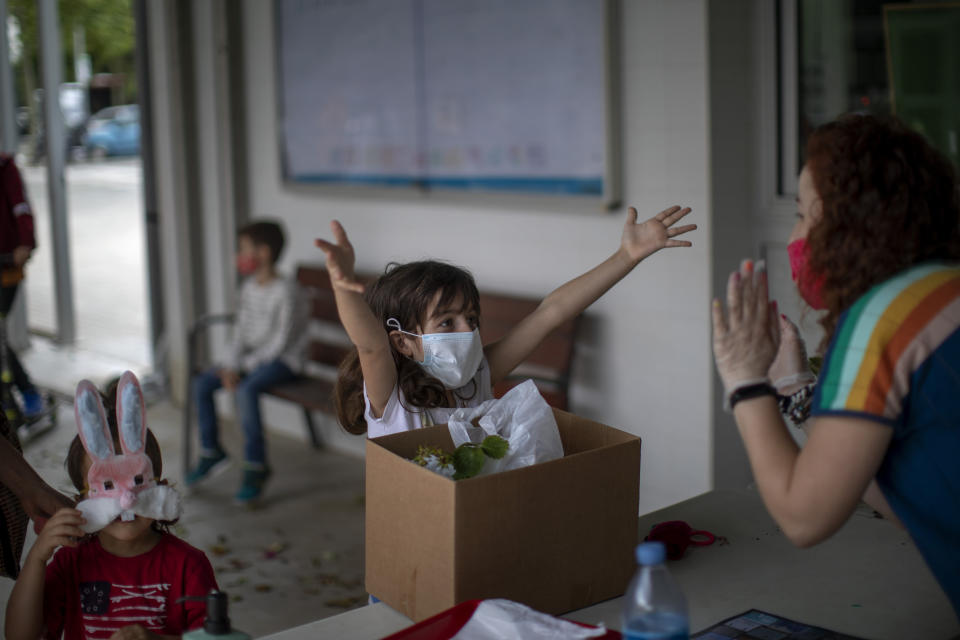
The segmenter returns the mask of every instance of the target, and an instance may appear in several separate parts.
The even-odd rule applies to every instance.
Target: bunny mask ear
[[[84,379],[78,384],[75,396],[75,416],[81,441],[88,454],[95,460],[104,460],[114,455],[113,444],[100,394],[94,385],[88,380]]]
[[[121,445],[125,455],[141,453],[145,450],[146,436],[145,408],[141,388],[135,375],[130,371],[126,371],[121,377],[117,390],[117,403],[116,412]]]

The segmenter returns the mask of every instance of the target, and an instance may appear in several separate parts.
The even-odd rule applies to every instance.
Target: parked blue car
[[[99,111],[88,120],[86,133],[83,138],[83,145],[89,157],[95,159],[118,155],[137,155],[140,150],[140,138],[139,105],[133,104],[108,107]]]

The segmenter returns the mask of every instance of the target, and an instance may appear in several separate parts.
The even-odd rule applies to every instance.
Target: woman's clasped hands
[[[743,260],[738,271],[731,273],[727,286],[726,313],[719,299],[714,299],[712,309],[713,331],[713,346],[716,363],[727,397],[739,388],[768,381],[768,373],[777,355],[780,342],[779,316],[776,301],[769,301],[767,273],[763,261]]]

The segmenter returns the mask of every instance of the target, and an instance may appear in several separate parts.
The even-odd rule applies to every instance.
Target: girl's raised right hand
[[[41,531],[29,554],[44,564],[50,559],[56,549],[61,546],[76,547],[80,539],[87,534],[79,527],[86,522],[81,511],[71,508],[62,508],[51,517]]]
[[[347,237],[345,230],[339,222],[335,220],[330,222],[335,244],[321,238],[315,239],[315,245],[325,253],[327,269],[334,287],[362,294],[364,290],[363,284],[357,279],[354,271],[355,257],[354,250]]]

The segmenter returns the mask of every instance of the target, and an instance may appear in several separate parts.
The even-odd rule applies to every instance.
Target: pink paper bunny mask
[[[145,453],[147,436],[144,402],[138,380],[131,371],[123,374],[117,388],[117,423],[122,454],[115,454],[113,441],[100,394],[91,382],[84,380],[78,384],[75,399],[75,413],[80,439],[91,461],[87,474],[88,498],[77,505],[88,522],[83,528],[88,532],[98,531],[119,516],[126,522],[138,515],[160,520],[172,520],[179,517],[180,509],[179,495],[170,487],[158,485],[151,460]]]

